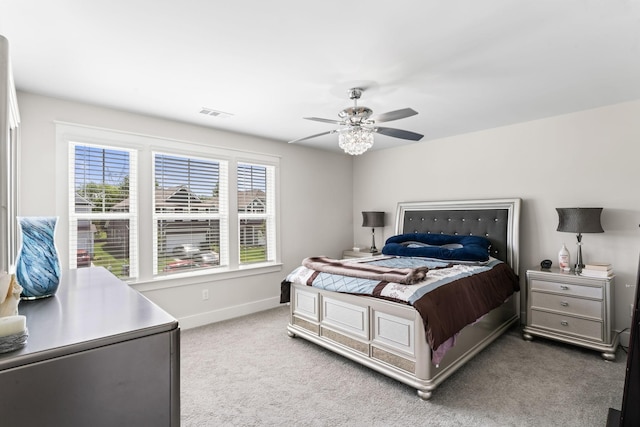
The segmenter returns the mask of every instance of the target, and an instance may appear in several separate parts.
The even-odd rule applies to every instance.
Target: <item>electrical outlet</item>
[[[209,298],[209,291],[208,289],[204,289],[202,292],[202,300],[208,300]]]

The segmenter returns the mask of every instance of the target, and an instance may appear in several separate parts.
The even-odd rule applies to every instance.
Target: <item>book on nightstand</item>
[[[607,271],[612,270],[612,265],[609,263],[587,263],[589,264],[585,264],[584,269],[602,271]]]
[[[608,278],[614,276],[612,265],[608,263],[590,263],[585,265],[580,274],[583,276],[598,278]]]

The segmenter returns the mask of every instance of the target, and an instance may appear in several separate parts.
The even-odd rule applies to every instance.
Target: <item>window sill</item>
[[[131,287],[141,292],[185,286],[244,277],[282,271],[283,263],[261,263],[253,265],[245,265],[241,266],[237,269],[221,268],[207,271],[184,273],[179,273],[163,276],[157,276],[150,280],[140,280],[129,283]]]

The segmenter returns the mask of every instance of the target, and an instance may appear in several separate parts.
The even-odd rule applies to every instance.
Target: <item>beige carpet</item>
[[[288,307],[283,307],[181,332],[181,409],[183,426],[523,426],[605,426],[609,406],[620,409],[627,354],[619,349],[616,362],[606,362],[595,352],[540,339],[529,342],[523,341],[517,328],[501,337],[436,389],[430,402],[420,400],[413,389],[298,338],[288,338],[286,330]]]

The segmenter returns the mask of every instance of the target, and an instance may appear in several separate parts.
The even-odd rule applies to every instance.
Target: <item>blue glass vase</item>
[[[60,263],[54,239],[55,230],[58,217],[18,217],[18,222],[20,226],[22,237],[22,242],[16,264],[16,278],[22,289],[21,298],[27,300],[49,297],[55,294],[58,288],[60,280]]]

